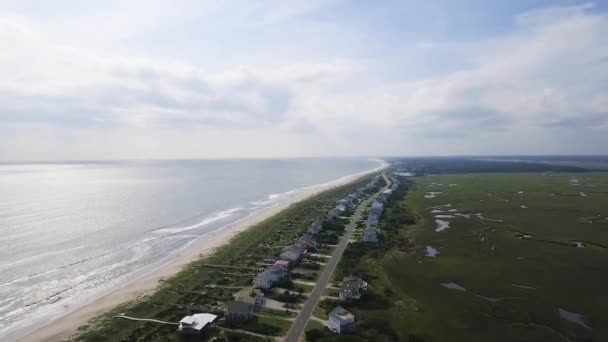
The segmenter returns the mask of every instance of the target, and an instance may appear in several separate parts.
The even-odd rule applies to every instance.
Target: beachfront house
[[[333,220],[339,217],[341,215],[335,207],[328,212],[327,217],[326,215],[327,220]]]
[[[284,260],[280,259],[278,260],[276,260],[273,264],[273,266],[277,266],[286,268],[287,269],[289,268],[290,262],[288,260]]]
[[[255,317],[254,308],[251,304],[239,301],[234,301],[228,304],[227,309],[226,315],[229,320],[249,320]]]
[[[384,208],[383,203],[379,202],[373,202],[370,211],[370,213],[374,215],[380,216]]]
[[[344,277],[342,281],[341,287],[339,292],[339,296],[340,300],[345,300],[360,299],[362,291],[367,290],[367,283],[360,278],[350,276],[348,277]]]
[[[305,250],[312,249],[316,248],[316,242],[311,234],[306,234],[296,242],[296,245],[300,247]]]
[[[351,205],[350,200],[349,202],[348,198],[344,198],[337,201],[337,203],[338,205],[349,206]]]
[[[255,289],[251,287],[246,287],[235,294],[235,301],[242,302],[249,304],[251,304],[254,308],[258,307],[262,305],[264,301],[264,295],[259,289]]]
[[[322,223],[320,220],[316,220],[308,227],[307,232],[308,233],[314,235],[318,234],[322,229]]]
[[[374,228],[366,228],[363,233],[362,240],[363,242],[372,243],[377,243],[378,241],[377,230]]]
[[[253,282],[254,288],[264,289],[268,289],[272,288],[275,284],[283,279],[287,275],[288,271],[286,267],[274,265],[257,275]]]
[[[285,248],[282,252],[279,257],[281,259],[286,260],[292,263],[298,262],[303,256],[304,254],[304,249],[300,246],[294,244],[294,245]]]
[[[212,323],[217,319],[217,315],[206,313],[201,313],[188,316],[186,316],[180,320],[178,327],[178,332],[183,333],[181,334],[196,335],[201,334],[204,328]]]
[[[354,314],[348,311],[340,306],[337,306],[329,315],[329,328],[333,331],[337,332],[338,334],[342,334],[355,331],[355,318]]]

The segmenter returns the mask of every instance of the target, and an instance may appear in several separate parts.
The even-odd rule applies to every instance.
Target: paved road
[[[329,260],[317,283],[296,319],[290,328],[284,340],[286,342],[297,342],[302,334],[308,322],[332,275],[348,244],[352,234],[356,227],[356,223],[362,215],[365,208],[373,199],[377,194],[390,186],[390,182],[383,173],[383,176],[388,185],[373,196],[360,204],[354,214],[353,218],[346,228],[346,232],[340,241],[332,256]]]

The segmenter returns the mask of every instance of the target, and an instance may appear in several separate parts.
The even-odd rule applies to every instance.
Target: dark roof
[[[330,312],[330,316],[338,316],[341,318],[349,318],[349,316],[353,316],[351,317],[354,318],[354,314],[353,314],[342,307],[341,306],[337,306],[335,309]]]
[[[229,303],[227,307],[229,313],[244,314],[250,314],[251,312],[251,304],[239,301],[235,301],[230,303]]]

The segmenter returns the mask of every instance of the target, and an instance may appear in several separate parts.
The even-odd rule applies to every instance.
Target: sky
[[[0,161],[196,158],[256,158],[289,157],[544,154],[606,154],[608,145],[608,2],[526,0],[362,1],[314,0],[205,1],[201,0],[146,1],[0,0]]]

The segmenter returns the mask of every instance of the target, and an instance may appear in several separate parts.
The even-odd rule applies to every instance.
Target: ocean
[[[0,340],[12,340],[19,333],[64,314],[74,308],[89,302],[153,269],[160,267],[184,248],[261,211],[288,202],[302,192],[346,176],[363,172],[380,166],[380,161],[368,159],[284,159],[278,160],[193,160],[171,161],[133,161],[64,163],[0,164],[0,289]]]

